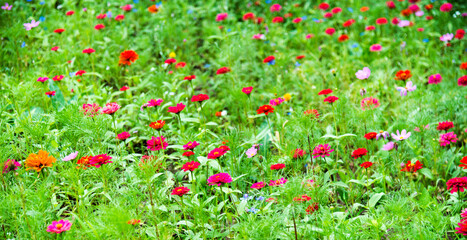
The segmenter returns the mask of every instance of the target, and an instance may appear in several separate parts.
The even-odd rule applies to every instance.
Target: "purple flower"
[[[378,140],[382,137],[386,140],[389,135],[390,134],[386,131],[382,131],[382,130],[377,134],[376,139]]]
[[[34,20],[32,20],[31,23],[24,23],[23,25],[26,31],[28,31],[32,29],[33,28],[37,27],[40,23],[40,21],[37,21],[37,22]]]
[[[1,7],[3,10],[11,10],[12,6],[13,5],[9,5],[8,3],[5,3],[5,5]]]
[[[62,161],[68,161],[72,160],[76,158],[78,154],[78,151],[77,151],[73,153],[72,153],[69,155],[63,158]]]
[[[361,80],[369,78],[370,74],[371,74],[371,70],[367,67],[365,67],[361,70],[358,70],[355,74],[357,78]]]
[[[410,137],[411,135],[411,133],[406,131],[404,128],[400,133],[398,129],[397,131],[397,135],[393,133],[391,135],[393,139],[397,141],[401,141],[406,139]]]
[[[389,151],[395,148],[396,144],[393,142],[388,142],[387,144],[383,145],[383,146],[382,150],[387,151]]]
[[[248,158],[250,158],[254,157],[257,153],[258,150],[257,150],[255,146],[252,147],[246,151],[246,154]]]
[[[408,92],[416,90],[416,85],[413,85],[412,81],[408,81],[406,84],[406,87],[396,87],[397,91],[399,91],[401,95],[402,96],[406,96]]]

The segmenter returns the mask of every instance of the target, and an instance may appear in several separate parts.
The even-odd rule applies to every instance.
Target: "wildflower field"
[[[467,235],[467,69],[467,2],[460,0],[432,0],[260,1],[175,0],[171,1],[129,0],[95,1],[91,0],[1,1],[0,110],[0,239],[366,239],[465,239]]]

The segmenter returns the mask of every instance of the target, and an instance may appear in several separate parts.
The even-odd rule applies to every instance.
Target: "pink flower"
[[[228,13],[221,13],[216,16],[216,21],[219,22],[224,20],[228,17]]]
[[[355,74],[357,78],[361,80],[369,78],[369,77],[371,73],[371,71],[368,67],[364,67],[363,70],[358,70]]]
[[[361,100],[361,106],[362,110],[374,109],[380,106],[378,99],[372,97],[368,97]]]
[[[282,98],[276,98],[278,99],[274,99],[270,100],[270,105],[274,106],[278,106],[279,105],[283,102],[286,101]]]
[[[374,45],[370,46],[370,51],[373,52],[378,52],[382,50],[382,46],[379,44],[372,44]]]
[[[313,158],[329,156],[331,155],[329,154],[335,150],[333,148],[332,150],[328,144],[321,145],[321,144],[317,146],[316,146],[313,151]]]
[[[253,35],[252,39],[260,40],[265,39],[265,38],[264,34],[256,34],[254,35]]]
[[[183,103],[179,103],[175,106],[172,106],[168,107],[168,112],[169,112],[173,113],[178,114],[183,110],[185,109],[186,105],[183,104]]]
[[[253,89],[253,87],[249,86],[251,87],[246,87],[242,89],[242,92],[249,96],[251,93]]]
[[[127,132],[123,132],[119,134],[118,134],[116,138],[120,140],[124,140],[130,137],[130,134]]]
[[[164,150],[167,148],[168,144],[165,140],[165,137],[161,136],[159,137],[155,137],[153,135],[151,139],[147,141],[147,148],[152,151],[157,151],[162,149]]]
[[[97,168],[99,168],[103,165],[110,163],[114,163],[111,161],[109,161],[113,158],[105,154],[101,154],[99,155],[94,156],[89,160],[89,164]]]
[[[263,182],[259,182],[252,184],[251,188],[256,189],[260,189],[266,186],[267,185]]]
[[[61,81],[64,77],[64,75],[57,75],[53,77],[53,81]]]
[[[144,108],[147,107],[151,107],[160,106],[163,101],[163,99],[152,99],[150,100],[146,103],[141,106],[140,110],[143,111]]]
[[[84,113],[85,116],[93,117],[93,116],[101,114],[99,112],[99,111],[101,108],[98,104],[94,103],[92,104],[83,104],[82,109]]]
[[[387,151],[389,151],[395,148],[396,146],[397,145],[393,142],[388,142],[387,144],[383,145],[383,146],[382,150]]]
[[[115,113],[116,111],[120,109],[120,105],[116,104],[118,103],[113,102],[111,103],[107,103],[105,107],[102,109],[102,113],[111,115]]]
[[[447,181],[446,185],[447,185],[448,190],[450,190],[450,193],[459,192],[464,192],[467,187],[467,177],[456,177],[458,178],[453,178]]]
[[[444,12],[448,12],[451,11],[452,7],[452,4],[448,3],[445,3],[440,6],[440,11]]]
[[[39,82],[42,82],[43,83],[49,79],[48,77],[40,77],[36,80]]]
[[[287,181],[287,179],[283,178],[276,180],[270,180],[270,182],[269,186],[280,186],[284,185]]]
[[[5,174],[11,171],[14,171],[18,169],[21,165],[20,163],[13,159],[6,159],[8,160],[4,163],[4,167],[2,173],[3,174]]]
[[[187,144],[183,145],[183,149],[186,150],[194,149],[196,147],[200,145],[200,144],[195,141],[192,142],[192,141],[188,142]]]
[[[228,183],[232,182],[232,180],[231,176],[227,173],[220,173],[213,175],[209,177],[207,181],[208,181],[208,185],[215,185],[220,186],[224,183]]]
[[[333,28],[327,28],[325,31],[325,33],[331,36],[335,33],[336,30]]]
[[[439,140],[440,146],[445,146],[451,144],[449,143],[453,143],[457,142],[458,139],[456,134],[453,133],[455,132],[447,132],[449,133],[441,134]]]
[[[126,17],[123,15],[117,15],[115,18],[116,21],[119,21],[124,19]]]
[[[49,232],[59,234],[66,231],[70,230],[72,224],[70,221],[62,219],[62,220],[57,221],[53,221],[52,224],[47,227],[47,232]]]
[[[67,156],[62,159],[62,161],[68,161],[72,160],[76,158],[79,152],[77,151],[75,152],[74,152]]]
[[[293,23],[300,23],[302,20],[302,18],[298,17],[300,18],[297,18],[293,19]]]
[[[128,4],[126,5],[121,7],[122,10],[127,11],[131,11],[133,7],[132,5]]]
[[[435,75],[431,75],[428,80],[428,84],[439,84],[441,82],[442,78],[440,74],[433,74]]]
[[[306,39],[310,39],[315,36],[312,34],[307,34],[306,37]]]
[[[283,7],[279,4],[274,4],[270,7],[270,11],[273,12],[277,12],[281,10],[282,8]]]

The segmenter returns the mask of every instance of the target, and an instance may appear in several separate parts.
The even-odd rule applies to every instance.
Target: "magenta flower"
[[[207,181],[208,181],[208,185],[215,185],[220,186],[224,183],[228,183],[232,182],[232,180],[231,176],[227,173],[220,173],[213,175],[209,177]]]
[[[313,158],[321,157],[330,156],[330,153],[334,151],[334,149],[331,149],[329,145],[327,144],[323,144],[325,145],[320,145],[316,146],[314,150],[313,151]]]
[[[39,82],[42,82],[43,83],[49,79],[48,77],[40,77],[36,80]]]
[[[378,52],[382,50],[382,46],[379,44],[372,44],[374,45],[370,46],[370,51],[373,52]]]
[[[99,168],[103,165],[110,163],[114,163],[111,161],[109,161],[113,158],[105,154],[101,154],[99,155],[94,156],[89,160],[89,164],[97,168]]]
[[[386,140],[389,135],[390,134],[386,131],[382,131],[382,129],[376,136],[376,140],[378,140],[382,137]]]
[[[406,131],[404,128],[400,133],[398,129],[397,131],[397,135],[393,133],[391,135],[393,139],[397,141],[401,141],[406,139],[410,137],[411,135],[411,133]]]
[[[53,221],[52,224],[47,227],[47,232],[49,232],[59,234],[66,231],[70,230],[72,224],[70,221],[62,219],[62,220],[57,221]]]
[[[281,10],[282,8],[283,7],[279,4],[274,4],[270,7],[270,11],[273,12],[277,12]]]
[[[355,74],[357,78],[361,80],[366,79],[368,79],[371,73],[371,71],[368,67],[364,67],[362,70],[358,70]]]
[[[378,99],[372,97],[368,97],[361,100],[361,106],[362,110],[374,109],[380,106]]]
[[[183,110],[185,109],[186,105],[183,104],[183,103],[179,103],[175,106],[172,106],[168,107],[168,112],[169,112],[173,113],[178,114]]]
[[[458,139],[456,134],[453,133],[455,132],[447,132],[449,133],[441,134],[439,140],[440,146],[445,146],[451,144],[449,143],[453,143],[457,142]]]
[[[261,40],[265,39],[265,35],[263,34],[256,34],[254,35],[253,35],[252,39]]]
[[[140,110],[143,111],[143,109],[147,107],[151,107],[160,106],[163,101],[163,99],[152,99],[150,100],[146,103],[141,106]]]
[[[263,182],[259,182],[252,184],[251,188],[256,189],[260,189],[266,186],[267,185]]]
[[[195,141],[192,142],[192,141],[188,142],[187,144],[183,145],[183,147],[185,151],[188,150],[193,149],[198,146],[201,145]]]
[[[165,150],[167,148],[168,144],[163,136],[157,137],[152,136],[152,138],[151,139],[147,141],[147,148],[152,151],[157,151],[163,149]]]
[[[253,87],[249,86],[251,87],[246,87],[242,89],[242,92],[249,96],[251,93],[253,89]]]
[[[276,180],[270,180],[270,182],[269,186],[280,186],[284,185],[287,181],[287,179],[283,178]]]
[[[224,20],[228,17],[228,13],[221,13],[216,16],[216,21],[219,22]]]
[[[464,192],[467,187],[467,177],[456,177],[458,178],[453,178],[447,181],[446,185],[447,185],[448,190],[450,190],[450,193],[459,192]]]
[[[6,159],[8,160],[4,163],[4,167],[2,173],[5,174],[11,171],[14,171],[18,169],[21,165],[20,163],[13,159]]]
[[[406,87],[396,87],[397,91],[399,91],[401,95],[402,96],[406,96],[408,92],[416,90],[416,85],[413,85],[412,81],[408,81],[406,84]]]
[[[85,116],[93,117],[93,116],[101,114],[99,112],[99,111],[101,108],[98,104],[94,103],[92,104],[83,104],[82,109],[84,113]]]
[[[435,74],[430,76],[429,75],[428,84],[439,84],[441,82],[442,78],[440,74]]]
[[[123,132],[119,134],[118,133],[116,138],[120,140],[124,140],[130,137],[130,134],[127,132]]]
[[[452,40],[454,36],[454,34],[452,33],[449,33],[445,34],[440,37],[440,41],[444,42],[448,42]]]
[[[116,111],[120,109],[120,105],[116,104],[118,103],[113,102],[111,103],[107,103],[105,107],[102,109],[102,113],[111,115],[115,113]]]
[[[463,219],[467,218],[467,208],[466,208],[462,210],[461,213],[461,218],[465,218]]]
[[[388,142],[387,144],[383,145],[383,146],[382,150],[387,151],[389,151],[395,148],[396,146],[397,145],[393,142]]]
[[[279,105],[283,102],[286,101],[282,98],[276,98],[278,99],[274,99],[270,100],[270,105],[274,106],[278,106]]]
[[[450,3],[445,3],[440,6],[440,11],[444,12],[448,12],[451,11],[452,7],[452,4]]]

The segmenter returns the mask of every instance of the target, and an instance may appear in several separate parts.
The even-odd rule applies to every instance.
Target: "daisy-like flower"
[[[246,94],[247,96],[251,96],[250,95],[253,89],[253,87],[249,86],[251,87],[248,87],[242,88],[242,92]]]
[[[358,70],[355,74],[357,78],[361,80],[369,78],[370,74],[371,74],[371,70],[367,67],[365,67],[361,70]]]
[[[204,101],[209,99],[209,96],[205,94],[198,94],[200,95],[196,95],[191,98],[191,102],[198,102],[202,103]]]
[[[84,156],[78,160],[77,163],[78,166],[75,168],[79,169],[83,169],[84,170],[90,167],[91,167],[90,162],[90,161],[92,157],[93,156]]]
[[[25,161],[25,166],[28,168],[25,170],[33,169],[39,172],[44,168],[47,167],[52,167],[56,160],[53,156],[49,156],[49,153],[45,151],[41,150],[37,153],[38,154],[32,153],[27,157]]]
[[[110,102],[112,103],[107,103],[105,107],[102,109],[102,113],[104,114],[108,114],[111,115],[115,113],[116,111],[120,109],[120,105],[114,102]]]
[[[463,234],[461,235],[467,236],[467,219],[462,219],[458,224],[459,227],[454,229],[458,231],[455,233]]]
[[[183,110],[185,109],[186,105],[183,104],[183,103],[179,103],[175,106],[172,106],[168,107],[168,112],[169,112],[173,113],[178,114]]]
[[[178,187],[174,188],[171,194],[172,195],[177,195],[181,197],[186,194],[190,191],[190,189],[186,187]]]
[[[464,156],[460,161],[461,164],[458,166],[464,169],[467,169],[467,156]]]
[[[232,71],[231,70],[229,67],[222,67],[218,69],[216,73],[218,75],[224,74]]]
[[[228,17],[228,13],[221,13],[216,16],[216,21],[218,22],[223,21]]]
[[[393,149],[397,149],[397,144],[393,142],[388,142],[387,144],[383,145],[383,146],[382,150],[387,151],[389,151]]]
[[[377,132],[376,139],[377,140],[378,140],[382,137],[383,137],[385,141],[389,135],[390,134],[386,131],[380,130],[378,134]]]
[[[183,145],[183,149],[186,150],[194,149],[196,147],[200,145],[198,142],[194,141],[193,142],[191,141],[187,143],[188,144]]]
[[[450,130],[448,129],[454,128],[453,122],[447,121],[443,122],[439,122],[437,127],[436,129],[440,131],[446,130]]]
[[[101,108],[98,104],[94,103],[92,104],[83,104],[82,109],[82,111],[86,117],[87,116],[92,117],[96,115],[99,115],[99,111]]]
[[[141,106],[140,110],[143,111],[143,109],[147,107],[151,107],[160,106],[163,101],[163,99],[152,99],[150,100],[146,103]]]
[[[322,101],[327,102],[328,102],[332,104],[333,103],[339,99],[338,97],[334,96],[330,96],[328,97],[327,97]]]
[[[149,127],[150,127],[156,130],[160,130],[165,125],[165,121],[163,120],[159,120],[155,122],[151,122],[149,125]]]
[[[272,106],[268,105],[264,105],[258,108],[260,109],[257,110],[257,114],[261,114],[265,113],[263,114],[267,115],[270,113],[273,113],[274,112],[274,108]]]
[[[257,150],[255,146],[252,147],[246,151],[247,158],[251,158],[255,156],[256,155],[258,150]]]
[[[412,81],[408,81],[406,84],[406,87],[396,87],[397,91],[399,91],[401,96],[406,96],[408,91],[409,92],[416,90],[416,85],[413,85]]]
[[[318,94],[319,95],[328,95],[332,93],[333,91],[330,89],[323,89],[325,90],[321,90]]]
[[[330,153],[334,151],[334,149],[331,149],[329,145],[327,144],[323,144],[325,145],[319,145],[314,148],[313,153],[313,158],[321,157],[330,156]]]
[[[123,132],[119,134],[118,133],[116,139],[123,140],[125,140],[130,137],[130,134],[127,132]]]
[[[279,105],[283,102],[286,101],[282,98],[276,98],[278,99],[274,99],[270,100],[270,105],[274,106],[278,106]]]
[[[110,163],[114,163],[111,161],[109,161],[113,158],[105,154],[101,154],[99,155],[94,156],[89,160],[89,164],[97,168],[99,168],[103,165]]]
[[[67,156],[62,159],[62,161],[68,161],[73,160],[77,157],[78,153],[78,151],[74,152]]]
[[[464,192],[467,188],[467,177],[456,177],[458,178],[453,178],[447,181],[446,186],[447,184],[447,189],[450,190],[450,193],[459,192]]]
[[[167,148],[168,144],[165,140],[165,137],[161,136],[160,137],[156,137],[152,136],[150,140],[147,141],[147,148],[151,151],[157,151],[162,149],[164,150]]]
[[[52,224],[47,227],[47,232],[49,232],[55,234],[59,234],[66,231],[70,230],[72,224],[70,221],[62,219],[62,220],[57,221],[53,221]]]
[[[360,163],[360,167],[362,167],[366,169],[372,166],[374,164],[371,162],[365,162],[361,164]]]
[[[353,151],[351,156],[355,159],[357,159],[366,155],[367,155],[367,151],[368,153],[367,149],[363,148],[359,148]]]
[[[369,97],[361,100],[361,106],[362,110],[374,109],[380,106],[379,100],[375,98],[371,97]]]
[[[188,162],[183,165],[182,168],[185,171],[183,172],[189,171],[193,171],[197,169],[200,165],[200,163],[196,161],[190,161],[192,162]]]
[[[382,50],[382,46],[379,44],[372,44],[374,45],[370,46],[370,51],[373,52],[378,52]]]
[[[208,185],[215,185],[220,186],[224,183],[228,183],[232,182],[232,180],[231,176],[227,173],[220,173],[213,175],[209,177],[207,181],[208,181]]]
[[[392,133],[391,135],[393,139],[397,141],[401,141],[406,139],[410,137],[411,135],[411,133],[406,131],[404,128],[400,133],[399,130],[397,130],[397,134]]]
[[[260,189],[265,187],[267,185],[263,182],[259,182],[252,184],[251,188],[256,189]]]
[[[37,27],[40,23],[40,21],[37,21],[37,22],[34,20],[32,20],[31,23],[24,23],[23,25],[26,31],[30,31],[33,28]]]
[[[412,163],[411,161],[408,161],[407,164],[404,165],[401,170],[402,171],[415,173],[416,172],[422,168],[423,164],[419,163],[421,162],[417,160],[416,163]]]
[[[270,182],[269,186],[280,186],[284,185],[287,181],[287,179],[283,178],[276,180],[270,180]]]
[[[55,81],[61,81],[64,77],[64,75],[57,75],[53,77],[52,80]]]
[[[7,159],[7,160],[4,164],[4,165],[3,169],[2,174],[5,174],[11,171],[14,171],[18,169],[21,165],[20,163],[13,159]]]

